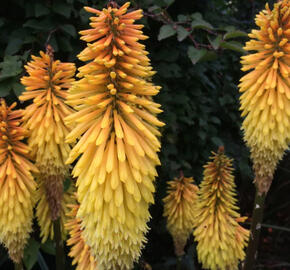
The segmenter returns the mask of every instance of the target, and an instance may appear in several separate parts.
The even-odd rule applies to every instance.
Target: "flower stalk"
[[[23,266],[22,262],[18,262],[20,263],[14,263],[14,270],[23,270]]]
[[[260,234],[262,226],[261,225],[263,219],[264,205],[266,196],[267,195],[263,193],[259,193],[258,189],[256,187],[256,193],[255,197],[254,206],[250,231],[249,242],[246,252],[246,257],[244,265],[243,270],[249,270],[253,269],[257,255],[257,250],[259,242]]]
[[[61,227],[61,223],[60,216],[58,219],[53,222],[54,234],[54,239],[56,246],[56,270],[64,270],[65,268],[65,259],[64,246],[62,236]]]
[[[267,3],[265,9],[257,14],[255,21],[259,29],[254,29],[248,36],[252,39],[246,43],[245,50],[250,51],[256,51],[242,57],[242,70],[249,72],[240,79],[239,89],[242,94],[240,98],[242,116],[245,117],[242,127],[244,131],[244,139],[251,152],[251,158],[253,162],[253,168],[255,175],[256,196],[253,211],[250,238],[244,269],[252,269],[255,264],[263,215],[264,203],[272,182],[275,171],[278,163],[282,158],[290,140],[290,76],[289,48],[290,32],[290,4],[289,0],[282,0],[275,3],[272,11]]]

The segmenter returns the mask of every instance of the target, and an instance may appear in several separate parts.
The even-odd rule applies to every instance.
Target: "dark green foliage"
[[[143,267],[148,263],[155,269],[175,269],[176,260],[173,251],[172,241],[165,227],[165,220],[161,218],[163,210],[161,200],[165,194],[166,182],[183,171],[186,176],[193,176],[199,184],[202,177],[202,167],[206,162],[211,151],[216,151],[219,145],[224,145],[228,155],[234,159],[236,179],[240,196],[242,214],[250,213],[254,188],[251,182],[252,178],[248,152],[242,140],[241,121],[239,110],[239,95],[237,85],[241,76],[239,58],[244,53],[242,46],[247,39],[247,33],[254,25],[254,15],[263,8],[265,1],[213,0],[198,1],[168,0],[132,0],[132,6],[143,8],[145,15],[141,22],[145,24],[144,32],[151,38],[145,42],[154,68],[158,72],[152,80],[163,88],[155,100],[161,104],[164,111],[159,117],[167,124],[162,131],[162,151],[160,155],[162,165],[159,169],[159,177],[157,183],[156,204],[151,207],[152,219],[149,225],[151,229],[141,262],[135,269],[147,269]],[[29,60],[31,54],[38,54],[38,50],[45,50],[45,44],[51,44],[55,51],[55,57],[63,61],[72,61],[79,65],[77,55],[84,47],[84,42],[79,40],[78,31],[89,28],[89,14],[83,10],[84,4],[101,9],[109,1],[89,0],[12,0],[1,3],[0,18],[0,97],[6,97],[10,103],[24,90],[19,81],[20,77],[24,75],[23,65]],[[25,252],[25,264],[28,269],[53,269],[55,248],[53,243],[39,244],[37,231],[35,232]],[[192,238],[183,262],[183,269],[198,269]],[[0,269],[11,269],[5,251],[0,248]],[[66,190],[71,182],[66,182]],[[280,244],[275,242],[278,251]],[[117,1],[120,5],[126,1]],[[67,270],[74,267],[67,266]]]

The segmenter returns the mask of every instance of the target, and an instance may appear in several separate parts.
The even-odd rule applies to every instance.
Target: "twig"
[[[290,265],[290,263],[284,262],[286,263],[279,263],[271,265],[266,264],[268,265],[261,264],[257,265],[258,268],[265,269],[267,266],[267,269],[272,268],[276,268],[280,267],[278,268],[285,267],[289,267]]]
[[[286,227],[278,226],[279,225],[266,224],[262,223],[261,226],[265,228],[269,228],[278,230],[288,232],[290,232],[290,228]],[[249,222],[244,222],[244,224],[251,225],[251,223]]]
[[[143,12],[144,15],[162,23],[171,25],[175,30],[177,29],[178,25],[185,25],[190,23],[188,22],[177,22],[173,21],[166,9],[160,12],[156,14],[155,14],[148,12]],[[191,27],[185,27],[185,28],[188,32],[188,38],[192,41],[195,48],[203,47],[208,49],[211,50],[214,48],[211,45],[201,44],[197,42],[191,32]],[[217,35],[217,33],[207,29],[204,30],[211,34]]]

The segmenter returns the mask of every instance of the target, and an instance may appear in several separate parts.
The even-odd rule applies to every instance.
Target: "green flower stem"
[[[65,268],[65,263],[64,248],[61,231],[61,227],[60,218],[58,218],[58,219],[54,221],[54,238],[56,245],[56,270],[64,270]]]
[[[248,247],[246,253],[246,258],[243,270],[247,270],[254,269],[254,264],[257,257],[257,249],[259,242],[260,235],[264,209],[264,206],[266,195],[265,193],[261,194],[258,190],[258,188],[256,188],[256,193],[253,211],[252,217],[252,221],[251,225],[249,242]]]
[[[14,263],[14,269],[17,270],[23,270],[23,266],[21,261],[20,263]]]
[[[177,259],[176,270],[181,270],[181,268],[182,256],[178,256]]]

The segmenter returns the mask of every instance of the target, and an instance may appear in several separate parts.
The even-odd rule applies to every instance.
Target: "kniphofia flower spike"
[[[79,141],[72,150],[67,163],[71,163],[81,156],[73,170],[73,176],[78,178],[77,183],[78,189],[77,193],[80,204],[78,216],[82,221],[83,235],[86,242],[91,248],[101,269],[131,269],[134,261],[138,259],[142,248],[146,240],[145,235],[148,229],[146,224],[150,217],[148,209],[150,203],[154,202],[152,194],[155,190],[153,182],[157,174],[155,166],[160,164],[157,153],[160,149],[159,132],[158,127],[165,125],[154,116],[161,112],[160,105],[152,101],[152,97],[159,92],[160,87],[153,85],[151,78],[154,73],[144,46],[138,41],[146,39],[141,30],[143,25],[133,23],[142,17],[142,10],[137,10],[127,13],[129,2],[119,8],[113,3],[101,11],[88,7],[84,8],[97,16],[90,17],[92,29],[81,31],[82,39],[88,43],[86,48],[78,55],[80,60],[90,62],[79,68],[78,79],[69,91],[67,103],[79,111],[66,118],[67,123],[77,125],[67,137],[67,142],[74,142],[80,137]]]

